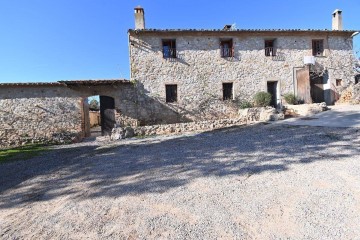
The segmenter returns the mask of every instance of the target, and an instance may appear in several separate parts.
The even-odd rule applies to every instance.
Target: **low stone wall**
[[[307,116],[311,116],[313,115],[327,110],[327,106],[325,102],[321,103],[308,104],[290,105],[284,105],[285,111],[286,112],[291,115]]]
[[[206,131],[239,125],[243,125],[247,123],[245,119],[239,118],[237,119],[232,119],[212,120],[197,122],[180,123],[172,124],[160,125],[144,126],[135,128],[134,134],[140,136],[157,135],[163,135],[183,133],[189,132]]]
[[[275,108],[269,107],[264,108],[256,108],[244,109],[240,111],[237,118],[227,119],[214,120],[198,121],[183,123],[167,124],[144,126],[134,127],[136,128],[118,126],[112,130],[111,140],[117,140],[135,136],[166,135],[183,133],[190,132],[208,131],[218,129],[234,126],[243,125],[256,122],[267,121],[273,121],[283,119],[284,115],[282,113],[278,114]]]
[[[239,117],[244,118],[248,121],[246,122],[266,121],[273,121],[280,120],[284,119],[284,114],[282,113],[277,113],[276,109],[272,107],[255,107],[257,108],[252,108],[240,109],[239,112]]]
[[[80,140],[83,134],[82,127],[82,116],[81,99],[77,98],[57,97],[49,98],[30,98],[0,99],[0,148],[12,146],[18,146],[27,143],[63,143],[72,142]]]

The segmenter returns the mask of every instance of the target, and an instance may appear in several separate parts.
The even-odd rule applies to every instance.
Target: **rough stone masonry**
[[[172,29],[146,29],[144,25],[138,25],[129,30],[129,44],[131,71],[131,79],[138,82],[139,102],[145,102],[149,99],[153,99],[176,112],[185,119],[194,120],[207,120],[222,117],[231,117],[233,110],[229,104],[223,100],[223,83],[232,83],[232,101],[251,101],[255,93],[262,91],[268,91],[268,82],[277,82],[276,98],[276,104],[281,105],[283,101],[282,96],[287,93],[297,94],[298,89],[296,75],[297,70],[306,69],[304,65],[304,57],[314,56],[315,65],[310,68],[310,72],[321,74],[325,81],[321,86],[326,104],[333,104],[343,88],[354,82],[352,36],[356,31],[342,30],[342,23],[341,10],[336,10],[334,18],[338,21],[333,24],[334,30],[299,30],[295,29],[263,30],[240,30],[231,28],[218,30]],[[168,120],[166,115],[158,107],[143,112],[144,117],[150,115],[155,116],[154,122],[163,122]],[[170,103],[166,101],[166,85],[177,85],[177,101]],[[223,42],[230,42],[228,47],[232,52],[230,57],[221,57]],[[271,49],[275,54],[266,54],[265,41],[271,41],[273,45]],[[135,18],[144,17],[141,12],[137,6]],[[318,49],[314,45],[314,41],[319,42]],[[337,80],[341,80],[341,86],[337,86]]]

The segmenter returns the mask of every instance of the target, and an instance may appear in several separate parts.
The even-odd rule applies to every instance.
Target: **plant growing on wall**
[[[257,107],[264,107],[269,106],[271,102],[272,96],[270,93],[266,92],[259,92],[254,95],[254,105]]]
[[[241,101],[239,105],[240,109],[252,108],[253,106],[254,105],[250,102],[245,100],[243,101]]]

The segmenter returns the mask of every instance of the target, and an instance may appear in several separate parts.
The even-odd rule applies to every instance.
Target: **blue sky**
[[[299,1],[281,0],[270,1],[260,0],[248,0],[217,1],[199,0],[195,1],[179,0],[167,1],[159,0],[33,0],[1,0],[0,8],[0,82],[36,82],[81,79],[129,78],[129,66],[127,36],[127,30],[134,27],[134,14],[133,9],[137,4],[145,7],[146,28],[221,28],[226,24],[236,23],[238,28],[291,28],[306,29],[310,28],[325,29],[331,29],[331,13],[337,8],[343,9],[344,29],[360,29],[360,0],[303,0]],[[360,48],[360,36],[355,40],[356,48]]]

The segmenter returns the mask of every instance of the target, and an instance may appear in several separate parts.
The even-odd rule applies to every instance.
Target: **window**
[[[232,39],[227,39],[229,40],[221,40],[220,43],[220,51],[221,57],[225,57],[224,58],[228,57],[232,57],[234,56],[233,43]]]
[[[232,100],[233,98],[233,83],[223,83],[223,100]]]
[[[176,58],[176,40],[162,40],[162,44],[163,56],[165,58]]]
[[[172,103],[173,102],[177,102],[177,85],[175,84],[171,84],[169,85],[165,85],[166,89],[166,102]]]
[[[342,79],[336,79],[336,86],[342,86]]]
[[[323,40],[312,40],[312,46],[313,56],[323,56],[324,52],[324,47]]]
[[[276,56],[275,49],[275,40],[265,40],[265,56]]]

